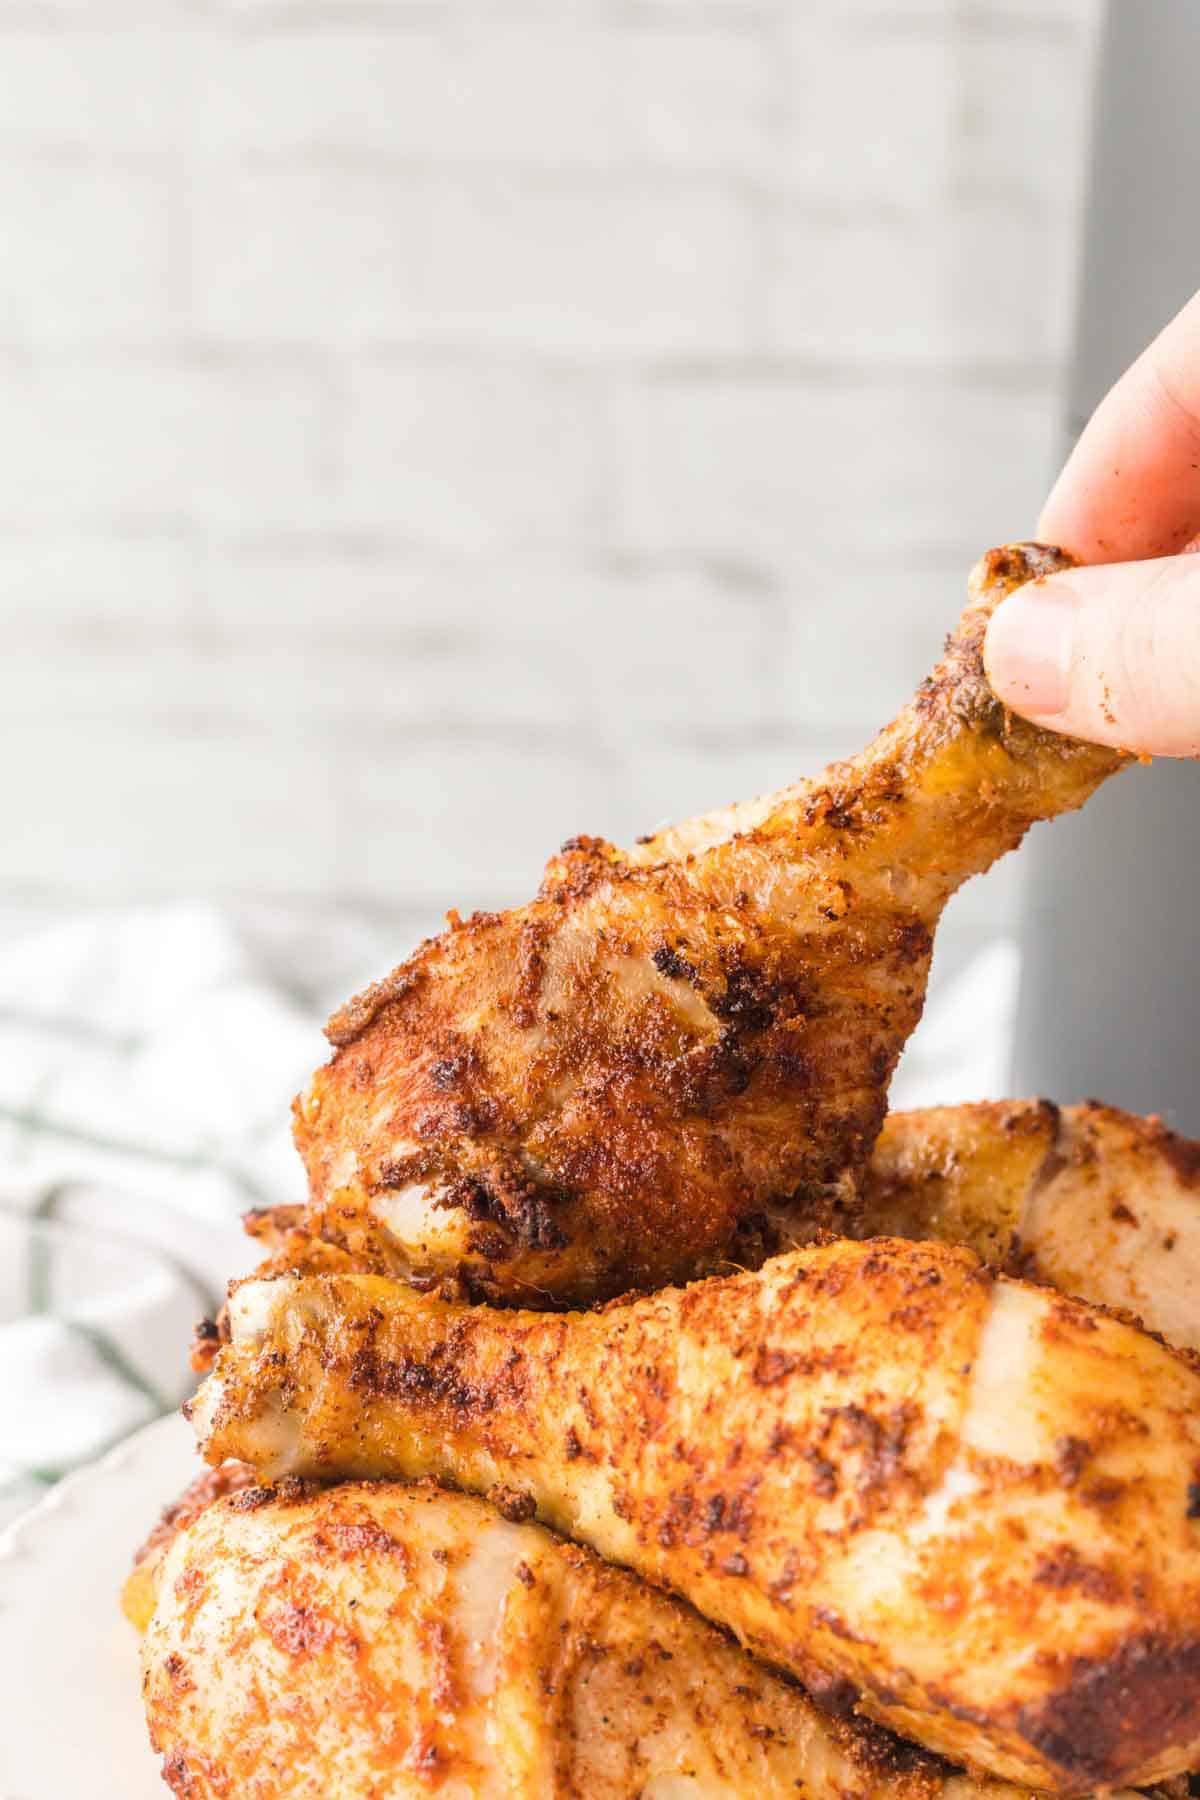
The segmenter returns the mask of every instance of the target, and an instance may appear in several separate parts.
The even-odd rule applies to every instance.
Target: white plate
[[[119,1592],[133,1554],[168,1502],[174,1499],[198,1470],[192,1432],[176,1414],[145,1427],[99,1461],[63,1480],[43,1502],[0,1534],[0,1800],[168,1800],[155,1757],[150,1750],[141,1707],[136,1634],[119,1610]]]

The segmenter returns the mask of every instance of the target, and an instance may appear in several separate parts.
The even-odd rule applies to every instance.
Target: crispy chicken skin
[[[990,1263],[1087,1300],[1135,1315],[1178,1347],[1200,1351],[1200,1144],[1173,1133],[1156,1117],[1141,1118],[1095,1102],[1060,1108],[1045,1100],[978,1104],[893,1114],[886,1120],[868,1167],[860,1210],[847,1221],[856,1236],[895,1235],[964,1243]]]
[[[132,1567],[121,1591],[121,1610],[138,1631],[144,1632],[152,1616],[158,1595],[162,1562],[178,1535],[192,1524],[206,1508],[218,1500],[261,1483],[257,1471],[245,1464],[228,1462],[216,1467],[203,1470],[178,1499],[164,1509],[158,1522],[136,1553]]]
[[[255,1487],[203,1510],[157,1567],[158,1605],[143,1648],[144,1692],[151,1734],[170,1786],[188,1800],[398,1800],[401,1795],[516,1797],[761,1796],[768,1800],[1019,1800],[1013,1789],[969,1779],[865,1720],[830,1720],[792,1683],[768,1670],[682,1604],[533,1524],[509,1522],[483,1501],[425,1486],[349,1484],[298,1497]]]
[[[1200,1144],[1172,1132],[1156,1117],[1143,1118],[1094,1101],[1061,1108],[1046,1100],[1010,1100],[889,1114],[875,1144],[855,1206],[838,1223],[855,1237],[894,1236],[965,1244],[991,1265],[1087,1301],[1133,1315],[1178,1347],[1200,1351]],[[251,1217],[248,1227],[271,1253],[258,1273],[385,1272],[315,1237],[301,1207],[282,1207]],[[211,1332],[196,1365],[199,1372],[209,1367],[219,1345]]]
[[[1200,1754],[1200,1374],[1188,1360],[1124,1322],[1062,1296],[990,1273],[968,1250],[935,1244],[840,1241],[774,1259],[763,1269],[580,1314],[525,1313],[443,1303],[383,1277],[330,1275],[245,1282],[230,1301],[234,1337],[193,1406],[198,1436],[209,1461],[240,1457],[269,1475],[432,1477],[501,1499],[679,1594],[832,1706],[853,1706],[935,1751],[1004,1778],[1066,1794],[1169,1778]]]
[[[314,1232],[306,1208],[295,1204],[280,1204],[250,1210],[242,1216],[243,1229],[258,1242],[266,1253],[255,1274],[261,1278],[293,1272],[315,1273],[362,1272],[369,1268],[367,1262]],[[206,1317],[196,1325],[190,1349],[190,1365],[197,1374],[208,1373],[223,1342],[228,1341],[228,1307],[221,1307],[215,1320]]]
[[[922,1010],[934,931],[944,904],[961,883],[1018,843],[1031,823],[1079,806],[1123,756],[1043,732],[1006,713],[987,687],[980,653],[988,617],[1006,593],[1068,560],[1044,545],[992,550],[972,573],[969,603],[937,669],[897,719],[860,755],[794,787],[663,832],[624,852],[594,837],[571,841],[548,866],[539,896],[524,908],[460,920],[333,1018],[328,1032],[336,1051],[295,1105],[296,1139],[309,1173],[314,1229],[395,1273],[506,1304],[576,1303],[757,1261],[786,1240],[789,1220],[807,1226],[852,1197],[883,1116],[889,1076]]]

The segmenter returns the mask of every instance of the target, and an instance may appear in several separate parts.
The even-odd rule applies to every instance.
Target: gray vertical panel
[[[1030,842],[1022,982],[1014,1047],[1013,1090],[1070,1100],[1090,1093],[1140,1111],[1160,1110],[1185,1129],[1200,1135],[1200,1059],[1193,1048],[1200,1025],[1200,936],[1194,899],[1200,880],[1200,768],[1163,762],[1116,779],[1077,817],[1035,831]],[[1200,0],[1111,0],[1101,59],[1066,447],[1119,373],[1200,284],[1200,104]]]

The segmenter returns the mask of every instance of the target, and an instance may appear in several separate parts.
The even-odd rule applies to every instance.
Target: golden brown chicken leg
[[[1200,1371],[1132,1326],[1048,1291],[990,1274],[968,1251],[935,1244],[844,1241],[778,1258],[757,1272],[657,1294],[591,1314],[527,1313],[442,1304],[378,1276],[331,1275],[246,1282],[231,1297],[233,1336],[193,1408],[208,1459],[241,1458],[274,1475],[434,1477],[498,1498],[677,1592],[830,1703],[853,1704],[931,1749],[1004,1777],[1066,1794],[1177,1775],[1200,1757]]]
[[[1179,1348],[1200,1351],[1200,1144],[1170,1131],[1157,1117],[1143,1118],[1094,1101],[1061,1108],[1046,1100],[1007,1100],[889,1114],[872,1151],[854,1207],[833,1222],[853,1237],[894,1236],[965,1244],[987,1263],[1088,1302],[1131,1314]],[[385,1271],[314,1236],[303,1206],[286,1206],[248,1215],[247,1228],[268,1254],[259,1274]],[[210,1367],[222,1335],[209,1327],[193,1364],[199,1373]],[[800,1244],[818,1236],[795,1218],[783,1229]]]
[[[962,882],[1018,843],[1030,824],[1078,806],[1122,760],[1119,754],[1041,732],[1007,714],[987,688],[980,653],[988,617],[1005,593],[1065,562],[1047,547],[1023,545],[989,553],[972,574],[970,602],[935,674],[866,752],[809,782],[656,835],[625,853],[598,839],[576,839],[550,864],[538,899],[515,911],[456,922],[330,1022],[335,1054],[296,1104],[296,1138],[309,1172],[315,1230],[400,1275],[461,1282],[469,1294],[505,1302],[579,1302],[762,1259],[789,1221],[820,1222],[833,1200],[850,1201],[882,1119],[890,1073],[922,1010],[934,930],[946,900]]]
[[[972,1780],[867,1721],[829,1719],[802,1693],[670,1597],[533,1525],[508,1522],[482,1501],[425,1486],[343,1485],[301,1498],[259,1489],[201,1509],[151,1575],[158,1602],[143,1647],[144,1694],[151,1734],[176,1793],[194,1800],[365,1800],[365,1796],[471,1795],[477,1800],[531,1800],[571,1794],[591,1800],[634,1800],[634,1796],[835,1800],[1030,1800],[1021,1790]]]
[[[1060,1108],[1046,1101],[1008,1101],[893,1114],[886,1120],[868,1166],[859,1209],[846,1222],[856,1236],[891,1235],[964,1243],[990,1263],[1078,1297],[1134,1315],[1179,1348],[1200,1351],[1200,1144],[1169,1131],[1158,1118],[1141,1118],[1095,1102]]]

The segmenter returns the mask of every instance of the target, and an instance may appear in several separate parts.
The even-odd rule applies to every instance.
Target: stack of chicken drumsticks
[[[186,1800],[392,1800],[394,1796],[793,1796],[840,1800],[1186,1787],[1200,1740],[1200,1147],[1110,1108],[1017,1101],[885,1116],[888,1080],[922,1009],[934,932],[947,899],[1040,821],[1078,806],[1125,758],[1043,732],[1006,713],[988,689],[980,654],[988,617],[1011,589],[1068,561],[1044,545],[988,553],[940,666],[867,751],[808,782],[647,837],[626,853],[591,837],[564,845],[530,906],[458,920],[330,1022],[334,1053],[295,1108],[311,1199],[249,1220],[267,1258],[197,1341],[204,1380],[189,1410],[209,1470],[165,1517],[130,1577],[125,1607],[141,1627],[148,1725],[169,1785]]]

